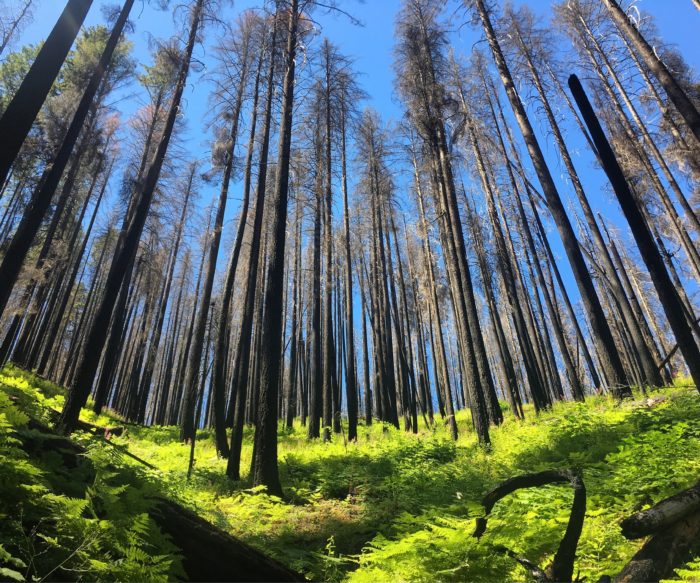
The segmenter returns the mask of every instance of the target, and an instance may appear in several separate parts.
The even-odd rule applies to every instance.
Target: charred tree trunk
[[[66,58],[84,20],[92,4],[92,0],[69,0],[56,24],[44,42],[41,49],[20,86],[0,118],[0,134],[3,138],[0,148],[0,184],[4,184],[12,165],[24,142]]]
[[[123,245],[117,252],[111,264],[102,299],[86,341],[79,369],[72,387],[66,399],[60,422],[62,432],[69,433],[73,430],[81,409],[85,404],[93,383],[100,356],[106,340],[108,325],[121,283],[136,254],[139,242],[164,161],[184,90],[205,0],[198,0],[193,10],[189,36],[176,86],[164,126],[163,133],[146,175],[136,192],[137,201],[134,207],[134,215],[126,234]]]
[[[251,354],[252,330],[255,308],[256,285],[259,271],[261,239],[265,209],[265,193],[267,185],[267,177],[272,108],[275,76],[275,60],[277,56],[277,42],[278,24],[275,18],[269,45],[269,60],[266,84],[266,98],[262,132],[262,140],[258,163],[258,180],[255,196],[255,215],[251,233],[251,239],[243,311],[239,333],[236,358],[233,373],[232,398],[235,402],[230,449],[227,466],[227,476],[237,481],[240,477],[240,462],[248,387],[248,380]]]
[[[23,263],[48,209],[53,195],[60,181],[102,82],[122,33],[134,1],[127,0],[115,24],[95,70],[90,79],[55,157],[27,207],[0,266],[0,315],[3,312]],[[0,148],[0,184],[4,180],[41,106],[93,0],[70,0],[53,31],[47,39],[20,88],[0,120],[0,135],[4,136]]]
[[[194,440],[196,430],[194,416],[197,401],[196,388],[202,357],[202,353],[215,275],[231,175],[233,170],[235,151],[238,134],[238,129],[249,65],[249,49],[250,37],[246,36],[241,57],[242,67],[231,119],[231,126],[228,138],[230,144],[226,153],[226,161],[219,194],[218,204],[211,237],[211,241],[207,242],[208,250],[206,273],[197,319],[194,331],[193,342],[185,385],[186,389],[183,404],[183,421],[179,438],[183,441]]]
[[[344,109],[341,113],[341,157],[343,204],[345,268],[345,319],[347,330],[346,373],[346,384],[348,419],[348,440],[352,441],[357,439],[358,404],[357,399],[357,378],[355,349],[352,262],[350,239],[350,230],[348,198],[346,148],[346,114]]]
[[[669,98],[674,104],[692,132],[696,139],[700,144],[700,113],[677,81],[657,55],[653,47],[649,45],[640,32],[634,25],[623,11],[616,0],[603,0],[612,18],[621,31],[629,38],[634,47],[642,57],[647,66],[657,78],[663,87]]]
[[[570,87],[597,148],[604,168],[612,185],[629,224],[660,299],[667,317],[696,386],[700,392],[700,351],[693,335],[692,330],[683,314],[683,304],[664,265],[663,260],[640,210],[631,192],[613,151],[608,142],[590,103],[577,77],[572,75],[569,80]]]
[[[287,220],[291,140],[294,97],[294,89],[298,25],[300,16],[298,0],[291,0],[288,10],[288,23],[286,57],[286,71],[283,84],[281,122],[277,172],[275,189],[271,207],[271,230],[270,255],[264,302],[265,316],[263,322],[261,376],[259,388],[259,402],[251,468],[253,485],[265,485],[271,494],[278,495],[282,493],[277,464],[277,393],[280,383],[281,341],[284,277],[284,263]]]
[[[483,0],[475,0],[475,4],[501,78],[536,171],[542,185],[549,209],[556,223],[582,297],[591,326],[593,338],[597,348],[602,367],[616,397],[621,398],[632,396],[618,351],[614,343],[612,335],[576,237],[534,132],[519,96],[497,39]]]

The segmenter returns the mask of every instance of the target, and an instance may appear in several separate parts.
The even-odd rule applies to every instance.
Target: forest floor
[[[186,479],[190,446],[180,443],[178,427],[140,427],[123,423],[115,417],[83,411],[82,420],[105,427],[124,426],[126,433],[106,440],[78,432],[73,438],[85,448],[96,471],[81,487],[75,473],[55,451],[25,452],[18,437],[32,435],[30,417],[45,422],[63,403],[63,389],[9,365],[0,374],[0,580],[31,576],[53,580],[162,580],[183,576],[176,550],[148,518],[149,499],[157,495],[170,497],[225,530],[316,581],[483,581],[527,579],[527,573],[517,562],[496,550],[502,544],[543,567],[548,564],[563,534],[573,498],[570,487],[562,485],[520,491],[496,503],[483,538],[472,538],[476,517],[483,515],[480,498],[498,483],[516,475],[549,469],[574,468],[581,470],[589,498],[575,568],[589,581],[617,573],[644,541],[627,541],[617,523],[627,516],[696,483],[700,475],[700,401],[696,391],[679,380],[675,386],[619,404],[606,397],[590,397],[583,403],[557,403],[552,411],[537,415],[527,407],[525,421],[516,421],[507,411],[504,425],[492,429],[492,447],[487,451],[478,446],[464,410],[458,414],[460,437],[455,444],[440,423],[415,435],[376,423],[360,429],[358,443],[346,443],[341,433],[331,443],[309,442],[303,427],[279,433],[279,467],[286,499],[275,498],[245,482],[230,482],[225,476],[225,461],[217,457],[211,431],[199,431],[192,478]],[[676,573],[681,580],[700,581],[700,561],[697,557]],[[252,448],[252,430],[246,430],[242,467],[247,472]],[[154,470],[123,454],[125,450],[150,463]]]

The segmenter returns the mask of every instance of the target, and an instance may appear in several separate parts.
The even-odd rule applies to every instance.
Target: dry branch
[[[485,532],[488,516],[496,502],[511,493],[523,488],[537,487],[555,483],[570,483],[574,490],[574,498],[566,531],[561,541],[551,565],[544,570],[545,578],[541,576],[542,571],[533,563],[522,558],[516,557],[519,562],[528,568],[536,579],[544,581],[571,581],[573,577],[574,564],[577,545],[581,532],[585,515],[586,503],[586,491],[582,478],[576,470],[569,469],[565,470],[550,470],[533,474],[528,474],[514,477],[504,482],[485,495],[482,501],[485,511],[485,516],[477,519],[477,524],[474,536],[478,538]],[[515,556],[513,552],[506,549],[507,554]]]

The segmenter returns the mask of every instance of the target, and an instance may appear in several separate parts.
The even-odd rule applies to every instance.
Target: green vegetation
[[[620,405],[605,397],[590,398],[584,403],[556,403],[552,411],[538,416],[528,409],[526,422],[508,419],[492,433],[491,451],[478,447],[474,434],[463,430],[468,425],[464,411],[458,415],[462,436],[456,444],[442,427],[415,436],[381,424],[360,428],[358,443],[345,443],[341,434],[330,444],[308,441],[302,428],[280,434],[280,474],[286,497],[283,501],[245,483],[230,483],[224,476],[225,461],[217,459],[211,431],[199,431],[193,479],[186,480],[189,446],[180,443],[177,427],[144,428],[127,424],[127,433],[110,441],[159,468],[154,471],[121,454],[120,449],[86,434],[75,434],[95,469],[92,477],[82,466],[69,471],[55,449],[27,455],[17,436],[32,434],[29,417],[48,423],[48,408],[59,409],[64,399],[60,388],[17,369],[6,367],[0,376],[0,578],[30,578],[105,580],[163,580],[181,575],[178,554],[147,516],[149,496],[161,493],[173,498],[221,527],[318,581],[486,581],[528,578],[523,567],[494,549],[501,544],[544,566],[558,545],[567,522],[572,493],[565,485],[520,491],[496,504],[483,539],[473,539],[474,518],[482,513],[480,497],[501,481],[518,474],[563,467],[581,467],[588,494],[588,507],[576,563],[582,577],[594,582],[601,574],[616,574],[642,543],[627,541],[619,531],[618,520],[694,484],[700,474],[700,403],[694,390],[681,385]],[[693,581],[700,576],[698,559],[676,572],[682,580]],[[117,419],[83,412],[83,419],[106,427],[121,424]],[[245,431],[243,468],[250,463],[252,430]]]
[[[7,367],[0,376],[0,537],[0,580],[81,580],[162,581],[182,574],[177,549],[161,534],[148,516],[149,498],[157,493],[158,485],[138,467],[125,463],[118,450],[84,436],[76,435],[77,441],[87,449],[85,462],[73,467],[62,454],[64,443],[59,437],[56,445],[47,444],[45,435],[29,425],[30,419],[48,422],[48,407],[56,407],[64,400],[58,388],[29,374]],[[30,456],[21,446],[23,440],[33,443]]]

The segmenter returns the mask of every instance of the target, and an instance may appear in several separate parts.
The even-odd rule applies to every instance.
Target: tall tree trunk
[[[412,263],[405,217],[404,218],[404,237],[406,242],[407,254],[408,273],[414,300],[414,322],[417,332],[416,336],[418,367],[418,387],[424,419],[427,427],[432,427],[434,423],[434,415],[433,410],[432,395],[430,387],[429,370],[425,349],[424,326],[421,310],[418,303],[419,297],[417,282]],[[426,413],[429,419],[425,419]]]
[[[364,278],[362,270],[358,267],[360,288],[359,290],[361,301],[361,324],[362,336],[363,358],[363,372],[364,394],[364,409],[365,425],[369,427],[372,423],[372,403],[370,379],[370,367],[366,319],[367,321]]]
[[[325,70],[325,80],[323,96],[324,100],[324,176],[323,203],[324,214],[323,218],[324,278],[322,305],[323,312],[322,331],[323,357],[322,363],[323,379],[323,441],[330,440],[331,425],[333,424],[334,380],[336,373],[336,349],[333,337],[333,320],[332,316],[333,286],[332,223],[332,153],[331,100],[330,56],[328,52],[328,45],[326,41],[322,50]]]
[[[104,176],[102,185],[89,222],[84,234],[82,244],[77,252],[75,261],[65,283],[64,290],[60,303],[57,309],[52,310],[54,321],[46,336],[50,339],[55,339],[58,335],[59,330],[63,320],[80,267],[98,211],[109,181],[114,163],[113,159]],[[52,351],[58,349],[50,343],[46,343],[38,367],[41,374],[46,373],[46,369],[49,359],[52,355]]]
[[[696,386],[700,393],[700,350],[693,336],[692,330],[683,314],[683,306],[680,298],[663,263],[662,257],[657,247],[641,212],[631,192],[613,151],[577,77],[572,75],[569,80],[569,85],[598,150],[605,171],[615,191],[623,211],[633,233],[643,259],[648,269],[666,315]]]
[[[29,369],[38,369],[39,352],[46,346],[45,340],[47,336],[55,341],[55,334],[48,336],[47,329],[52,322],[58,311],[57,306],[63,288],[73,265],[77,263],[77,270],[81,261],[81,256],[72,262],[75,253],[77,240],[81,233],[84,217],[93,195],[99,177],[104,167],[104,159],[101,159],[96,165],[91,177],[89,186],[81,205],[81,209],[77,217],[70,206],[65,212],[66,216],[59,240],[66,243],[68,251],[65,257],[57,256],[53,268],[54,272],[44,286],[41,297],[46,299],[42,301],[44,314],[42,318],[36,319],[32,331],[33,338],[30,342],[28,338],[24,347],[23,361],[22,365]],[[43,265],[43,257],[42,262],[36,266]]]
[[[141,379],[139,392],[141,396],[136,420],[142,424],[145,420],[147,396],[151,388],[152,375],[154,370],[167,308],[181,241],[194,177],[196,170],[196,165],[192,163],[188,178],[182,210],[175,232],[175,239],[171,253],[167,272],[159,303],[159,307],[143,374]]]
[[[516,418],[522,418],[522,408],[518,391],[518,383],[512,357],[505,336],[501,319],[501,314],[497,306],[495,292],[493,288],[492,271],[486,261],[486,252],[482,235],[480,222],[473,212],[470,212],[468,222],[471,229],[471,238],[475,251],[483,285],[484,293],[503,369],[506,396],[512,411]]]
[[[311,269],[312,275],[310,317],[310,353],[309,410],[308,438],[320,438],[320,418],[323,414],[323,395],[324,391],[323,382],[321,325],[321,225],[322,221],[320,189],[319,183],[320,169],[320,154],[317,147],[316,158],[316,169],[317,175],[314,187],[314,217],[312,243],[312,262]]]
[[[396,339],[394,343],[397,357],[395,360],[398,371],[397,377],[399,384],[397,395],[401,404],[401,412],[404,417],[404,428],[408,431],[411,427],[409,408],[409,364],[407,360],[405,346],[406,333],[403,328],[401,315],[397,298],[396,285],[396,275],[393,262],[393,255],[390,234],[393,219],[387,219],[384,215],[391,215],[392,208],[384,208],[381,217],[384,226],[383,230],[385,234],[388,278],[388,285],[390,305],[390,318],[396,333]]]
[[[263,322],[261,376],[259,390],[259,403],[251,466],[253,485],[265,485],[271,494],[278,495],[282,493],[277,464],[277,392],[279,388],[281,352],[282,306],[284,278],[284,265],[288,203],[289,176],[297,39],[297,32],[299,20],[299,0],[291,0],[288,10],[288,33],[286,55],[286,71],[283,85],[281,121],[276,185],[271,207],[271,229],[270,256],[264,301],[265,315]]]
[[[593,386],[598,390],[603,386],[595,366],[589,348],[574,310],[550,246],[533,197],[531,186],[527,180],[523,179],[525,189],[531,210],[536,222],[536,227],[535,231],[546,251],[545,258],[555,273],[556,279],[566,306],[568,314],[576,333]],[[495,90],[490,94],[494,97],[489,101],[491,106],[495,105],[500,123],[494,119],[494,123],[497,128],[500,126],[505,133],[511,156],[507,155],[505,144],[499,141],[502,154],[505,160],[512,158],[516,172],[522,177],[524,176],[523,167],[515,143],[513,136],[505,119],[500,101]],[[507,165],[510,174],[512,174],[512,165],[509,161]],[[521,197],[516,197],[516,202],[522,202]],[[552,293],[555,298],[556,294],[552,286]],[[503,135],[498,131],[497,136],[501,137]],[[519,190],[515,184],[514,191]],[[494,87],[490,82],[488,87]],[[525,212],[523,207],[521,215]],[[488,80],[485,76],[481,79]],[[577,122],[581,121],[576,116]]]
[[[269,45],[269,62],[266,83],[266,99],[263,119],[262,138],[258,163],[258,180],[255,196],[255,214],[252,228],[246,284],[245,288],[243,312],[241,320],[235,365],[233,371],[233,382],[231,398],[235,404],[229,456],[226,470],[228,477],[237,481],[240,477],[240,461],[248,386],[248,381],[251,353],[252,329],[256,306],[255,301],[260,259],[260,246],[266,202],[265,195],[267,184],[267,177],[272,108],[275,76],[275,61],[277,57],[277,37],[279,25],[275,17]]]
[[[680,240],[696,277],[700,279],[700,253],[688,233],[657,172],[652,163],[649,150],[665,174],[671,187],[681,200],[685,199],[656,145],[648,134],[645,127],[605,51],[600,45],[584,17],[578,13],[578,21],[582,29],[581,33],[584,49],[600,81],[602,87],[618,115],[614,121],[621,125],[623,136],[628,140],[630,147],[637,155],[641,164],[648,176],[661,201],[675,232]],[[619,100],[623,101],[641,134],[641,141]],[[595,56],[594,51],[599,55],[612,79],[612,86]],[[694,212],[690,209],[691,214],[690,219],[696,218]],[[642,208],[645,214],[649,214],[647,208]],[[618,90],[616,95],[613,86]],[[588,42],[589,38],[593,45]]]
[[[218,453],[224,458],[228,458],[229,452],[225,426],[226,420],[225,389],[226,375],[226,363],[228,359],[229,343],[231,333],[229,320],[233,295],[240,255],[249,214],[252,169],[258,114],[258,107],[260,84],[265,46],[262,46],[259,52],[250,114],[251,118],[243,181],[243,198],[235,240],[227,268],[222,294],[221,312],[222,316],[219,325],[214,351],[214,360],[212,378],[212,389],[214,405],[213,409],[216,445]],[[231,394],[231,401],[235,403],[235,394]]]
[[[244,40],[243,53],[241,57],[242,67],[231,119],[231,126],[228,138],[230,145],[226,153],[226,161],[220,189],[217,210],[213,228],[211,241],[207,242],[208,248],[208,255],[206,273],[200,306],[194,331],[193,342],[185,385],[186,387],[183,404],[183,421],[179,438],[183,441],[194,440],[196,430],[194,416],[197,400],[196,390],[203,350],[209,310],[215,275],[231,175],[233,168],[239,123],[248,73],[250,37],[248,34]]]
[[[644,372],[643,382],[652,386],[659,386],[662,381],[654,362],[649,348],[645,341],[638,323],[634,316],[628,299],[622,288],[621,282],[609,255],[587,197],[575,168],[570,154],[547,96],[538,71],[533,62],[530,51],[522,37],[517,21],[513,18],[512,27],[520,46],[545,113],[566,168],[573,185],[598,252],[597,256],[603,263],[604,268],[612,287],[612,291],[622,312],[622,316],[631,333],[631,337]]]
[[[143,182],[137,187],[133,219],[126,233],[122,247],[117,251],[110,267],[103,296],[85,345],[80,366],[71,389],[66,399],[59,423],[62,432],[69,433],[74,429],[81,409],[85,404],[93,383],[99,360],[107,335],[107,330],[119,289],[129,265],[133,262],[164,161],[179,109],[181,98],[185,87],[205,0],[198,0],[193,9],[189,36],[178,77],[161,138]]]
[[[348,197],[346,147],[346,113],[344,109],[341,113],[341,161],[343,204],[345,267],[345,318],[347,330],[346,375],[346,383],[348,418],[348,440],[352,441],[357,439],[358,404],[357,399],[357,381],[355,347],[354,324],[352,265],[352,260],[350,238],[350,227]]]
[[[414,176],[419,205],[420,218],[423,234],[423,242],[424,262],[427,268],[428,282],[427,282],[431,320],[434,324],[435,333],[430,333],[437,336],[437,342],[433,342],[433,359],[436,364],[435,376],[438,395],[442,395],[440,408],[445,410],[452,438],[456,440],[458,436],[458,431],[453,406],[451,384],[448,372],[444,338],[443,334],[441,312],[437,292],[430,236],[425,211],[423,194],[416,160],[413,156]]]
[[[401,326],[404,331],[404,340],[401,348],[408,374],[409,387],[410,411],[412,419],[411,427],[413,432],[417,434],[417,398],[418,392],[414,367],[414,358],[412,344],[411,326],[408,311],[408,305],[405,281],[398,237],[393,215],[390,215],[390,224],[395,244],[397,260],[399,285],[402,310],[402,315],[399,320],[403,319]]]
[[[639,31],[620,7],[616,0],[603,0],[612,18],[618,27],[630,40],[635,48],[642,57],[647,66],[657,78],[687,124],[698,142],[700,144],[700,113],[677,81]]]
[[[126,0],[96,67],[83,94],[59,149],[28,205],[0,266],[0,316],[4,310],[15,282],[32,243],[38,231],[85,123],[122,33],[134,0]],[[3,137],[0,146],[0,184],[4,180],[41,106],[93,0],[70,0],[54,29],[47,39],[19,89],[0,120],[0,133]]]
[[[528,329],[524,317],[521,303],[516,288],[516,281],[506,247],[505,239],[496,208],[492,186],[477,139],[473,121],[469,117],[468,126],[469,140],[473,149],[478,171],[480,176],[483,190],[486,195],[488,213],[494,233],[497,261],[512,312],[523,356],[526,374],[535,406],[538,411],[551,405],[546,394],[546,389],[538,372],[538,365],[533,344],[532,329]],[[465,101],[462,106],[467,106]],[[567,367],[572,364],[568,362]]]
[[[653,333],[647,320],[629,276],[627,273],[616,243],[611,236],[603,219],[599,214],[598,216],[609,243],[610,254],[620,278],[626,296],[628,297],[636,319],[639,323],[646,341],[653,353],[654,362],[659,363],[664,359],[657,343],[662,341],[663,338]],[[664,380],[667,385],[673,381],[671,376],[666,375]]]
[[[286,406],[285,425],[288,429],[292,428],[299,394],[298,369],[299,352],[298,348],[300,331],[299,332],[300,308],[300,283],[301,261],[301,204],[297,195],[295,206],[295,229],[294,252],[294,262],[292,288],[292,315],[290,337],[290,345],[289,372],[286,387]]]
[[[75,326],[65,364],[58,379],[58,384],[65,386],[67,384],[68,374],[72,367],[74,361],[79,349],[81,334],[84,328],[84,324],[94,302],[92,298],[96,298],[100,276],[102,272],[103,263],[107,254],[107,250],[110,245],[113,234],[112,226],[110,225],[103,240],[103,245],[96,263],[94,273],[86,295],[86,303],[82,311],[79,319]]]
[[[590,322],[593,339],[596,344],[601,363],[614,395],[618,398],[631,397],[631,391],[611,332],[571,224],[543,155],[539,144],[516,89],[493,28],[483,0],[475,0],[475,4],[501,78],[536,171],[540,180],[549,209],[557,225],[566,253],[571,265]]]
[[[199,302],[201,286],[204,275],[204,269],[207,253],[206,242],[209,238],[210,234],[212,214],[211,207],[207,209],[208,222],[203,241],[201,258],[197,272],[197,279],[193,296],[191,314],[187,322],[184,345],[181,349],[173,389],[171,393],[171,399],[169,404],[168,419],[167,424],[172,425],[180,423],[182,410],[182,396],[185,389],[184,382],[186,375],[189,358]]]
[[[178,342],[185,319],[181,317],[182,311],[183,298],[186,286],[186,274],[189,270],[190,260],[189,250],[185,252],[182,263],[182,275],[173,312],[172,311],[170,316],[169,327],[172,331],[171,336],[166,335],[166,339],[170,337],[170,341],[166,347],[164,361],[158,381],[158,400],[153,408],[152,419],[153,423],[160,425],[165,423],[168,402],[171,391],[171,380],[173,372]]]
[[[92,4],[92,0],[68,0],[67,4],[53,29],[44,42],[37,56],[17,91],[0,118],[0,134],[3,138],[0,144],[0,184],[4,184],[12,166],[66,58],[84,20]]]

